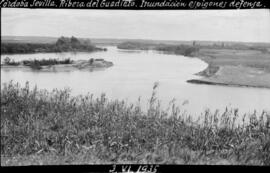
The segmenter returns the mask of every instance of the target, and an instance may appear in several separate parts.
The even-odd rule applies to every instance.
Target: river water
[[[185,81],[189,79],[200,78],[194,74],[206,68],[207,64],[199,59],[169,54],[164,54],[153,51],[140,51],[120,50],[115,47],[107,47],[108,51],[104,52],[84,53],[45,53],[29,54],[1,55],[1,61],[7,56],[17,61],[27,59],[62,58],[70,58],[74,60],[80,60],[94,58],[102,58],[108,61],[112,61],[115,65],[107,69],[90,72],[83,71],[63,72],[27,72],[19,70],[14,70],[10,71],[1,69],[1,84],[12,80],[20,83],[24,85],[26,81],[30,81],[30,86],[38,85],[38,88],[51,90],[55,88],[61,89],[66,88],[70,88],[73,95],[91,93],[98,98],[104,92],[109,99],[123,99],[129,102],[137,103],[140,96],[140,103],[145,109],[148,105],[148,101],[151,96],[154,83],[158,81],[157,96],[165,110],[168,106],[170,101],[174,99],[176,104],[180,107],[182,111],[185,111],[192,115],[199,115],[208,108],[213,112],[217,109],[224,111],[226,107],[239,109],[240,113],[253,113],[255,108],[259,113],[263,110],[270,111],[270,89],[238,87],[218,86],[191,84]]]

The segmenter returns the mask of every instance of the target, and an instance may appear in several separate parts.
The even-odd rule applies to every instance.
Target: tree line
[[[90,40],[80,40],[73,36],[71,38],[61,36],[56,42],[56,43],[49,44],[49,43],[44,44],[40,43],[1,43],[1,50],[2,54],[6,54],[25,53],[30,53],[51,52],[63,52],[72,51],[79,52],[77,51],[90,52],[100,50],[107,50],[105,49],[96,47],[96,46],[92,44]]]

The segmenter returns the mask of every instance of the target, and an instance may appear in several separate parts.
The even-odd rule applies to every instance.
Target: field
[[[94,99],[93,95],[77,96],[70,96],[70,90],[54,90],[50,92],[36,88],[30,90],[28,82],[23,87],[16,83],[10,82],[2,85],[1,90],[1,165],[7,165],[76,164],[136,163],[177,164],[220,164],[255,165],[270,165],[270,112],[264,112],[259,116],[255,111],[253,114],[239,115],[238,110],[218,110],[213,112],[208,110],[202,114],[200,118],[196,120],[180,112],[179,108],[172,101],[167,110],[161,110],[157,96],[158,84],[154,84],[152,95],[149,101],[149,107],[147,111],[142,111],[139,100],[133,104],[129,104],[121,100],[110,100],[104,95]]]
[[[201,48],[199,52],[195,55],[209,64],[208,68],[204,72],[197,73],[205,77],[197,80],[191,80],[188,82],[199,83],[204,83],[226,85],[236,85],[240,86],[261,87],[270,88],[270,52],[266,50],[266,51],[255,50],[221,49],[211,49]]]
[[[198,56],[208,63],[209,64],[213,66],[245,66],[255,68],[259,68],[263,70],[268,71],[270,72],[270,52],[266,51],[264,52],[257,50],[248,50],[220,49],[213,49],[201,48],[198,54]]]

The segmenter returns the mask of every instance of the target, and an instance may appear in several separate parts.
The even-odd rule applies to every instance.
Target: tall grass
[[[138,104],[130,104],[120,100],[110,100],[103,94],[97,98],[90,95],[71,97],[69,89],[59,90],[55,89],[50,92],[46,90],[30,89],[28,82],[23,87],[16,83],[10,82],[2,84],[1,93],[1,157],[27,157],[35,155],[43,156],[48,155],[69,158],[69,164],[79,160],[93,163],[97,160],[101,163],[124,163],[191,164],[245,164],[270,165],[270,115],[266,111],[259,115],[255,112],[251,115],[243,118],[238,115],[238,110],[231,110],[227,109],[221,113],[217,110],[214,114],[209,111],[204,112],[201,120],[194,120],[180,112],[179,107],[172,103],[170,111],[161,109],[155,93],[158,85],[154,86],[148,111],[143,111]],[[238,119],[244,120],[237,124]]]

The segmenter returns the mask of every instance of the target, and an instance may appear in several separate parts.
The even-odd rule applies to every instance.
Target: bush
[[[168,45],[162,44],[160,45],[155,47],[155,50],[162,51],[166,52],[171,53],[187,56],[193,56],[193,54],[199,51],[199,47],[195,46],[183,45]]]
[[[29,65],[32,69],[37,70],[43,69],[42,68],[40,62],[38,60],[35,60],[31,62],[30,60],[30,65]]]
[[[89,61],[90,65],[94,62],[94,59],[92,57]]]
[[[55,59],[51,59],[45,60],[47,59],[38,60],[34,59],[36,60],[23,60],[22,63],[27,66],[46,66],[50,65],[65,64],[71,64],[72,62],[72,61],[69,57],[68,59],[60,60]]]
[[[4,64],[9,64],[11,60],[9,57],[6,57],[4,60]]]
[[[17,66],[21,64],[18,62],[14,62],[16,61],[12,60],[8,57],[7,56],[4,60],[4,64],[6,65],[15,66]]]

